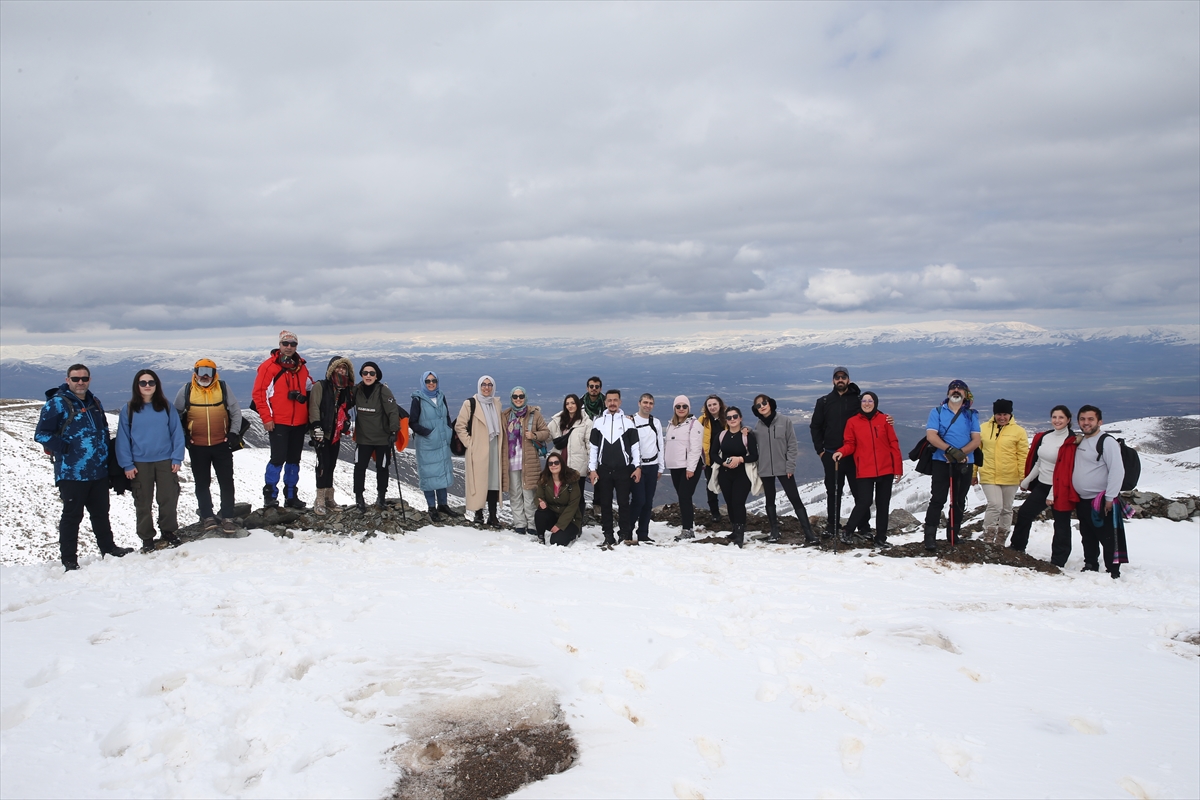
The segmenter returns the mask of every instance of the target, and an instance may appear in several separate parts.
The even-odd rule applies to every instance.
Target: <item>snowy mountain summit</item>
[[[548,765],[512,797],[1007,796],[1050,795],[1188,797],[1200,795],[1200,733],[1190,712],[1200,706],[1200,520],[1133,519],[1127,524],[1131,560],[1119,581],[1080,571],[1079,543],[1063,574],[926,559],[891,559],[863,550],[838,553],[753,542],[743,549],[673,542],[670,528],[654,522],[650,534],[664,545],[600,551],[593,528],[571,548],[544,547],[510,532],[448,526],[369,538],[295,529],[290,539],[255,529],[247,539],[203,539],[174,550],[103,560],[81,551],[82,570],[64,574],[53,551],[58,507],[47,461],[31,438],[39,402],[0,406],[2,559],[0,570],[0,795],[7,797],[360,797],[413,796],[435,784],[439,762],[458,765],[456,779],[507,793],[516,785],[485,780],[495,765],[540,752]],[[1197,494],[1197,417],[1179,422],[1159,418],[1110,423],[1143,450],[1143,488],[1171,497]],[[267,454],[252,447],[235,455],[239,500],[256,497]],[[132,503],[125,496],[112,503],[118,543],[132,544]],[[892,507],[917,509],[927,485],[906,474]],[[1038,522],[1028,552],[1048,556],[1050,524]],[[312,497],[313,467],[306,453],[301,494]],[[803,498],[816,509],[823,486],[808,485]],[[350,470],[341,466],[337,484],[344,497]],[[186,482],[180,513],[195,507]],[[403,496],[420,506],[420,494],[406,485]]]

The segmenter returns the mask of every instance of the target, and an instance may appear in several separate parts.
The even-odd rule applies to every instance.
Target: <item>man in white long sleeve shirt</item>
[[[1072,484],[1080,499],[1076,511],[1079,522],[1085,561],[1084,571],[1099,571],[1099,559],[1102,547],[1106,569],[1114,580],[1120,577],[1120,564],[1115,556],[1117,547],[1115,517],[1112,505],[1119,495],[1124,477],[1124,468],[1119,445],[1115,439],[1100,432],[1102,418],[1100,409],[1089,404],[1080,408],[1076,418],[1084,436],[1076,448]],[[1094,500],[1103,493],[1104,499],[1102,505],[1102,521],[1098,526],[1094,514]],[[1109,440],[1105,446],[1104,438]]]
[[[641,479],[641,462],[639,436],[633,421],[621,412],[621,395],[618,389],[610,389],[605,394],[605,412],[594,419],[589,445],[589,476],[594,488],[594,502],[600,506],[605,547],[614,545],[612,503],[614,491],[618,499],[619,533],[621,541],[633,543],[630,507],[632,485]]]
[[[639,444],[641,456],[641,479],[633,484],[631,511],[632,523],[636,529],[638,542],[651,542],[648,529],[658,478],[662,471],[664,442],[662,426],[652,415],[655,402],[652,394],[645,393],[640,396],[638,413],[631,418],[639,436]]]

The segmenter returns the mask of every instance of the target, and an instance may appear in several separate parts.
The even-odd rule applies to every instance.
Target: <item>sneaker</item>
[[[206,533],[216,532],[219,528],[220,524],[216,518],[211,516],[204,519],[202,523],[203,531]]]
[[[236,534],[239,526],[233,519],[224,519],[221,523],[221,531],[224,536],[232,536]]]
[[[80,569],[79,564],[75,561],[63,561],[64,571],[67,572],[78,570]]]

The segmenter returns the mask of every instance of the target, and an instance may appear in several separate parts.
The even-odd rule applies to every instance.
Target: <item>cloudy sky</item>
[[[1049,327],[1198,322],[1200,302],[1200,3],[727,3],[615,4],[27,3],[5,0],[0,9],[0,321],[6,342],[183,338],[250,335],[283,327],[304,332],[422,334],[677,332],[848,326],[936,319],[1021,320]]]

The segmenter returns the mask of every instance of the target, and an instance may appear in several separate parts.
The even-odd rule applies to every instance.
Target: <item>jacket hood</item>
[[[193,368],[193,373],[191,378],[191,382],[193,386],[202,391],[209,391],[219,385],[220,379],[219,371],[215,362],[207,358],[201,358],[194,363]],[[213,380],[207,388],[200,384],[194,370],[201,367],[208,367],[213,369],[214,375]]]
[[[768,403],[769,404],[770,412],[768,416],[761,414],[757,406],[753,409],[754,415],[759,419],[765,422],[769,419],[775,416],[777,407],[776,400],[768,396],[764,396]]]
[[[60,395],[65,397],[70,400],[79,401],[79,399],[71,390],[68,383],[64,382],[59,387],[46,390],[45,395],[46,399],[49,400],[56,396]],[[82,402],[86,403],[90,401],[93,396],[90,388],[86,393],[84,400]]]
[[[334,356],[329,362],[326,372],[325,378],[332,380],[336,368],[340,365],[345,366],[350,384],[354,383],[355,372],[352,363],[348,358],[340,356]]]

